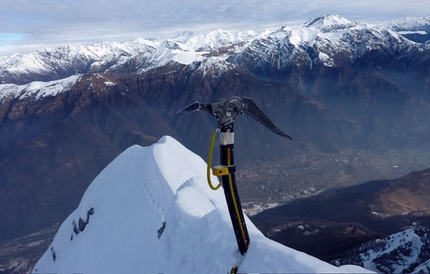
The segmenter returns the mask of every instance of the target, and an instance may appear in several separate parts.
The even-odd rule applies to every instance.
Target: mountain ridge
[[[47,49],[28,54],[0,57],[0,83],[9,83],[23,84],[33,81],[43,81],[56,80],[76,74],[104,72],[113,72],[127,68],[129,72],[136,73],[163,66],[170,62],[176,62],[182,64],[189,64],[212,60],[221,64],[226,61],[231,65],[236,66],[240,59],[237,55],[242,52],[253,51],[250,47],[254,43],[262,43],[266,40],[280,39],[275,46],[285,44],[295,49],[289,53],[303,55],[309,65],[319,60],[330,66],[336,65],[336,56],[346,51],[353,61],[369,50],[387,46],[387,42],[381,37],[386,36],[394,41],[398,40],[410,50],[421,50],[425,45],[403,38],[394,31],[390,24],[373,25],[348,21],[344,18],[336,15],[326,15],[309,22],[297,27],[283,27],[277,30],[258,33],[252,31],[244,32],[230,32],[222,30],[218,30],[205,34],[184,33],[176,37],[163,40],[151,40],[140,38],[122,43],[114,42],[107,42],[96,44],[65,46],[61,46],[54,49]],[[424,23],[416,23],[414,29],[419,30],[428,28]],[[309,51],[316,46],[315,50],[321,54],[316,59]],[[398,25],[407,25],[412,19],[403,22],[399,21]],[[364,40],[355,46],[354,41]],[[420,17],[421,22],[428,17]],[[406,52],[401,47],[398,52]],[[320,26],[316,26],[314,22],[319,22]],[[259,58],[266,58],[264,54]]]

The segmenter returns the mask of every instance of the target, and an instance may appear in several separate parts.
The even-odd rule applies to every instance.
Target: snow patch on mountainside
[[[303,253],[294,250],[268,239],[245,217],[251,240],[250,247],[245,257],[241,256],[238,250],[224,196],[222,190],[213,191],[207,186],[206,175],[206,163],[171,137],[165,136],[158,143],[148,147],[132,146],[120,155],[100,173],[87,189],[78,207],[64,222],[59,229],[51,245],[36,265],[32,273],[227,273],[235,265],[240,264],[239,273],[300,273],[325,273],[367,272],[364,269],[351,265],[338,268]]]
[[[307,45],[312,46],[314,43],[315,38],[317,37],[318,33],[319,32],[314,29],[308,28],[297,27],[292,29],[291,30],[290,42],[297,47],[300,46]]]
[[[0,102],[6,99],[13,99],[17,98],[21,99],[32,96],[37,100],[44,97],[52,96],[56,96],[58,93],[66,91],[80,79],[82,75],[75,75],[61,80],[45,82],[36,81],[25,85],[5,84],[0,84]]]

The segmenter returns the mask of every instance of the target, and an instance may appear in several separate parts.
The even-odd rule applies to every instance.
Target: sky
[[[310,0],[283,0],[219,0],[213,1],[191,0],[69,0],[2,0],[0,6],[0,57],[19,53],[23,54],[48,47],[78,43],[96,43],[104,41],[116,41],[121,42],[140,37],[145,38],[164,38],[173,37],[184,31],[191,31],[197,33],[206,33],[219,28],[230,31],[262,31],[279,27],[300,25],[313,18],[328,14],[336,14],[353,21],[378,21],[396,19],[412,16],[430,14],[430,6],[427,1],[419,0],[359,0],[328,0],[324,1]]]

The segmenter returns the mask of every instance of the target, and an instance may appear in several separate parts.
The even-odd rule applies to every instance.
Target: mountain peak
[[[324,16],[311,19],[303,25],[306,27],[311,28],[316,28],[323,32],[333,32],[339,29],[343,29],[352,27],[356,25],[357,24],[350,21],[345,18],[338,15],[328,14],[324,15]]]
[[[59,229],[51,245],[35,266],[33,273],[135,273],[139,272],[152,273],[226,273],[235,265],[240,264],[240,272],[265,272],[269,273],[300,272],[322,272],[339,273],[365,271],[364,269],[353,266],[336,267],[305,254],[289,248],[268,239],[245,217],[251,239],[250,248],[245,256],[241,256],[237,248],[223,192],[210,190],[206,181],[206,164],[200,157],[188,150],[173,138],[165,136],[159,142],[148,147],[132,146],[120,155],[100,173],[87,189],[78,207],[64,222]]]

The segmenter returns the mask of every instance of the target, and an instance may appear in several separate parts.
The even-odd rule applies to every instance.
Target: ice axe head
[[[241,98],[237,96],[230,97],[232,98],[215,103],[207,104],[196,102],[187,106],[176,113],[176,115],[180,116],[187,113],[197,111],[203,110],[208,112],[218,119],[217,127],[221,129],[221,128],[226,127],[232,124],[238,116],[240,114],[246,114],[252,117],[276,134],[289,139],[292,140],[292,137],[284,132],[271,122],[270,120],[250,98]]]

